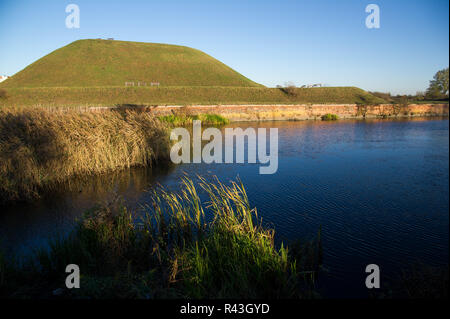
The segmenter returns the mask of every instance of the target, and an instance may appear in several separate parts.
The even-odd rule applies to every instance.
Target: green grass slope
[[[111,86],[125,86],[125,82],[159,82],[161,86],[222,86],[245,87],[260,87],[262,86],[250,80],[214,58],[198,50],[182,46],[162,44],[104,40],[79,40],[57,50],[38,60],[2,83],[0,87],[10,88],[45,87],[88,87]]]

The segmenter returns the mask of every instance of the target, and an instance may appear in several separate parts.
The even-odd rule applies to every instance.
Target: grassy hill
[[[210,56],[198,50],[182,46],[162,44],[104,40],[80,40],[56,50],[33,63],[4,82],[0,86],[9,88],[20,87],[88,87],[111,86],[125,86],[125,82],[159,82],[161,86],[217,86],[256,87],[260,85],[248,79],[224,64]]]

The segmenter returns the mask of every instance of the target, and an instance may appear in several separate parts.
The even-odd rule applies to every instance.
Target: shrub
[[[6,90],[4,89],[0,89],[0,99],[6,99],[8,98],[8,94]]]
[[[88,213],[69,237],[52,242],[50,250],[41,250],[31,272],[16,266],[16,275],[9,276],[9,282],[15,282],[13,291],[4,288],[3,293],[8,295],[17,292],[29,297],[31,293],[42,297],[41,291],[48,292],[64,282],[66,264],[76,263],[83,271],[80,289],[63,290],[67,297],[140,298],[282,298],[315,297],[313,288],[315,275],[318,268],[320,239],[293,251],[282,245],[278,249],[274,243],[274,230],[264,228],[255,208],[251,208],[244,187],[239,181],[226,186],[217,180],[209,182],[200,177],[199,189],[190,178],[183,178],[180,192],[169,192],[162,188],[152,190],[150,203],[143,208],[142,217],[134,222],[134,215],[118,201],[95,208]],[[30,292],[24,287],[40,286],[40,290]],[[199,192],[204,192],[207,197],[206,204],[200,198]]]

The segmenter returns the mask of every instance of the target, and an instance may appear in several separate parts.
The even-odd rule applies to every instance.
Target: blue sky
[[[0,0],[0,74],[12,75],[46,54],[77,39],[111,37],[120,40],[178,44],[197,48],[213,56],[253,80],[270,87],[290,81],[298,85],[313,83],[324,83],[330,85],[353,85],[367,90],[397,93],[413,93],[425,90],[435,72],[449,65],[449,2],[438,0],[363,0],[255,1],[235,0],[219,1],[211,0],[205,1],[135,0],[119,1],[69,0],[42,0],[38,1]],[[366,14],[365,9],[370,2],[380,6],[381,28],[368,30],[365,25]],[[66,14],[65,9],[70,2],[80,6],[81,18],[79,29],[67,29],[65,25]]]

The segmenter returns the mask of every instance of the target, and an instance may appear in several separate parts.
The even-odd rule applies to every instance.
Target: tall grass
[[[3,288],[5,294],[14,293],[7,287],[40,287],[35,289],[16,290],[28,296],[64,287],[65,265],[75,263],[81,267],[81,289],[64,290],[65,297],[151,298],[277,298],[313,297],[314,274],[317,268],[317,243],[302,246],[301,250],[290,250],[284,246],[277,248],[274,243],[274,230],[264,228],[256,210],[250,206],[245,189],[239,181],[226,185],[217,180],[210,183],[201,177],[198,185],[188,178],[183,178],[181,190],[175,193],[159,188],[151,191],[151,201],[145,205],[139,219],[118,201],[97,208],[87,213],[73,233],[67,238],[54,241],[49,250],[42,250],[30,271],[18,269]],[[34,278],[31,282],[21,278]],[[208,199],[202,202],[203,194]]]
[[[129,111],[117,112],[82,113],[73,111],[65,112],[50,112],[43,109],[0,109],[0,201],[34,199],[51,186],[64,182],[72,176],[95,174],[128,167],[149,165],[168,156],[169,141],[166,126],[149,114]]]

